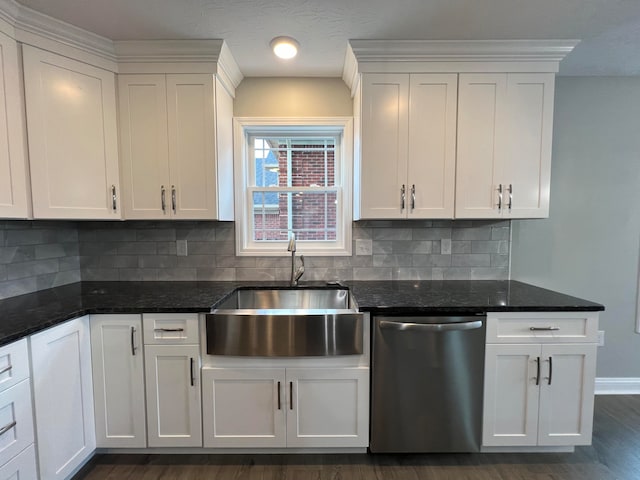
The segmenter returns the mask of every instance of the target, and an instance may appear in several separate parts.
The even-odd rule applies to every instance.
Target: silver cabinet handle
[[[132,356],[135,356],[136,354],[135,352],[136,350],[134,337],[135,333],[136,330],[134,326],[131,326],[130,329],[131,352]]]
[[[411,210],[412,212],[415,208],[415,184],[413,184],[411,188]]]
[[[163,213],[166,212],[166,190],[163,184],[161,187],[161,206]]]
[[[171,194],[172,208],[174,215],[176,212],[177,207],[176,198],[176,189],[174,185],[172,185],[171,190]]]
[[[184,328],[156,328],[155,327],[154,332],[184,332]]]
[[[561,329],[559,327],[549,326],[547,327],[530,327],[530,331],[557,331]]]
[[[194,386],[195,384],[194,369],[194,360],[191,356],[190,358],[190,382],[191,386]]]
[[[398,322],[382,320],[378,323],[381,329],[387,329],[403,331],[417,330],[437,332],[477,329],[482,327],[482,320],[468,322],[437,324],[426,324],[406,322]]]
[[[536,380],[536,386],[538,386],[540,381],[540,374],[541,370],[540,361],[540,357],[537,357],[536,360],[537,367]]]
[[[17,424],[16,420],[0,428],[0,435],[2,435],[7,432],[11,429],[15,427]]]
[[[513,196],[513,188],[512,184],[509,184],[508,190],[509,196],[508,209],[510,212],[512,208]]]
[[[0,370],[0,375],[10,371],[12,369],[12,365],[10,364]]]
[[[290,381],[290,400],[290,410],[293,410],[293,383],[294,382]]]
[[[117,209],[117,201],[116,186],[114,185],[111,186],[112,204],[112,210],[115,212]]]
[[[498,193],[498,202],[497,206],[499,211],[502,209],[503,199],[503,189],[502,184],[499,184],[497,189]]]
[[[403,184],[401,188],[401,212],[404,210],[405,206],[405,198],[406,194],[405,185]]]
[[[281,383],[279,380],[277,383],[277,409],[280,410],[281,410]]]
[[[549,372],[548,381],[548,385],[551,385],[552,383],[553,365],[552,361],[552,357],[550,355],[548,362],[549,360]]]

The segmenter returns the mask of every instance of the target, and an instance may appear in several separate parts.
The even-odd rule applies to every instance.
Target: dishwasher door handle
[[[379,325],[381,329],[385,329],[405,331],[419,331],[438,332],[470,330],[481,328],[483,324],[482,320],[473,321],[469,322],[428,324],[405,322],[400,322],[380,320]]]

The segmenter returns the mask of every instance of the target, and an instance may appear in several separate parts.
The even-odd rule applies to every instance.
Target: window
[[[235,119],[236,147],[235,167],[236,179],[236,230],[238,255],[285,255],[287,242],[292,232],[296,234],[298,252],[308,255],[351,255],[351,188],[344,188],[351,182],[351,119],[277,120]]]

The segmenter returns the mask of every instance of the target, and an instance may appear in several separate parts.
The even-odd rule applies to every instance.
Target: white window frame
[[[286,240],[280,241],[258,242],[253,240],[252,220],[253,214],[249,186],[251,170],[249,162],[248,140],[250,136],[261,135],[282,135],[288,132],[318,134],[331,134],[340,133],[340,142],[336,149],[336,159],[339,163],[336,170],[336,184],[340,183],[336,224],[336,241],[297,241],[297,253],[310,256],[352,256],[352,228],[353,142],[353,117],[275,118],[234,117],[234,173],[236,225],[236,256],[289,256]]]

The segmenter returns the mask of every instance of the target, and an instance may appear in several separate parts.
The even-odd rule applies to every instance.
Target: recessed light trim
[[[273,51],[276,56],[282,59],[292,59],[297,55],[299,44],[296,40],[290,37],[285,36],[281,36],[275,38],[271,40],[270,45]]]

